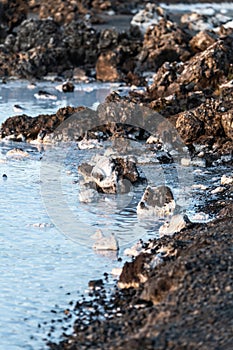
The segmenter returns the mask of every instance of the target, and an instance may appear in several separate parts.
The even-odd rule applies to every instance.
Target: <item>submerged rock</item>
[[[92,237],[95,241],[95,243],[93,245],[93,249],[96,250],[100,251],[105,250],[111,250],[116,251],[119,249],[119,245],[114,233],[108,236],[105,236],[99,229],[96,234],[93,236]]]
[[[19,148],[15,148],[10,150],[6,153],[6,158],[17,159],[22,159],[27,158],[29,157],[29,153]]]

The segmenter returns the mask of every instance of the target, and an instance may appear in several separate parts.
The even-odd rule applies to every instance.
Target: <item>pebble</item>
[[[211,191],[211,194],[215,194],[223,192],[225,189],[224,187],[219,187],[221,186],[218,187]]]

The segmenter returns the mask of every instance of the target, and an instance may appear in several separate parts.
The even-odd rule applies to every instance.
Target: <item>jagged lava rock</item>
[[[40,115],[36,117],[32,117],[25,115],[25,114],[8,118],[1,126],[0,135],[1,138],[5,138],[7,137],[13,140],[18,138],[19,135],[22,135],[26,141],[36,140],[40,133],[43,132],[44,136],[51,133],[65,120],[75,113],[80,111],[84,109],[84,107],[65,107],[59,109],[56,114],[48,115]]]
[[[146,69],[148,70],[153,69],[157,70],[163,63],[167,61],[170,62],[180,60],[185,61],[191,56],[190,51],[188,45],[189,39],[190,41],[190,36],[180,28],[179,28],[177,24],[168,20],[162,19],[157,25],[151,26],[148,29],[144,37],[143,46],[141,51],[138,57],[139,64],[138,65],[138,69]]]
[[[149,88],[148,93],[149,97],[153,98],[157,98],[161,96],[168,96],[174,94],[187,94],[192,91],[201,91],[205,89],[208,90],[217,88],[220,83],[226,78],[231,71],[231,66],[233,62],[233,41],[231,35],[219,41],[208,47],[205,51],[198,53],[188,61],[183,64],[176,64],[178,63],[169,64],[165,63],[158,71],[154,79],[153,85]]]

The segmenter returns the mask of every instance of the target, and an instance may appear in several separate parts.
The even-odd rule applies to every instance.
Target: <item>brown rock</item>
[[[110,51],[101,54],[98,59],[96,65],[96,77],[98,80],[107,81],[112,81],[110,82],[119,81],[120,79],[120,74],[117,69],[117,56],[114,52]]]
[[[184,112],[179,116],[176,122],[176,127],[182,139],[186,142],[192,142],[198,138],[203,132],[203,125],[201,121],[191,112]]]
[[[22,21],[26,19],[28,12],[28,6],[27,1],[19,0],[5,0],[0,2],[0,21],[1,25],[2,23],[6,25],[9,29],[11,32],[13,28],[19,25]]]
[[[193,52],[201,52],[205,50],[211,45],[212,45],[217,41],[218,37],[215,33],[208,31],[201,31],[193,37],[190,41],[189,44]]]
[[[222,115],[221,121],[224,131],[228,138],[229,137],[232,141],[233,139],[233,110],[231,110],[226,113]]]
[[[19,135],[23,135],[26,141],[35,140],[43,129],[44,135],[49,134],[55,130],[61,123],[75,113],[83,109],[83,107],[78,107],[76,108],[67,106],[69,107],[60,108],[56,114],[48,115],[40,115],[36,117],[32,117],[25,115],[16,116],[8,118],[2,125],[0,131],[0,137],[3,138],[9,136],[16,139]]]
[[[221,82],[225,80],[225,79],[231,71],[233,50],[231,37],[228,37],[223,40],[220,40],[208,47],[205,51],[198,53],[186,63],[177,65],[176,63],[168,64],[170,63],[165,63],[159,70],[155,77],[153,85],[149,88],[149,96],[152,98],[156,98],[171,95],[175,93],[185,95],[192,91],[200,91],[205,89],[209,91],[212,89],[216,89]]]
[[[190,52],[188,47],[189,35],[180,28],[179,29],[178,25],[168,20],[161,19],[157,25],[151,26],[148,29],[144,37],[144,40],[142,50],[138,57],[139,63],[139,69],[158,69],[165,61],[171,62],[179,60],[186,61],[190,56]]]

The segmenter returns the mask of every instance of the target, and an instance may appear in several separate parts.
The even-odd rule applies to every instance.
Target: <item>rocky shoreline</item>
[[[61,81],[67,80],[74,85],[80,81],[95,79],[102,81],[123,82],[133,87],[127,96],[119,91],[108,96],[105,104],[94,112],[84,107],[64,107],[52,115],[40,115],[34,118],[26,115],[19,115],[9,118],[1,125],[0,136],[1,141],[36,142],[42,144],[56,140],[69,141],[69,137],[78,142],[87,138],[101,140],[129,137],[145,143],[151,135],[144,129],[126,124],[108,122],[106,117],[115,104],[120,106],[118,111],[124,116],[125,108],[129,111],[137,105],[157,113],[176,130],[190,154],[191,162],[201,163],[204,167],[225,165],[232,167],[233,157],[233,31],[232,17],[210,8],[209,13],[170,13],[166,9],[135,0],[125,3],[121,0],[103,1],[36,1],[6,0],[0,2],[1,23],[0,28],[0,77],[4,83],[13,78],[25,78],[32,81],[45,78]],[[74,308],[76,317],[72,335],[64,335],[64,340],[57,344],[48,340],[50,349],[188,349],[231,349],[233,341],[232,333],[233,301],[232,254],[232,220],[233,216],[232,199],[232,178],[224,179],[216,200],[208,200],[206,212],[215,214],[215,220],[204,224],[197,224],[186,221],[183,216],[183,226],[174,235],[166,234],[161,238],[142,243],[140,254],[124,265],[118,284],[110,298],[106,296],[104,284],[100,281],[92,281],[91,301],[79,300]],[[135,165],[130,159],[105,157],[97,161],[106,163],[112,177],[118,180],[130,179],[133,184],[140,178]],[[103,121],[102,125],[85,134],[81,124],[74,120],[78,132],[70,136],[66,129],[61,136],[59,127],[71,117],[80,115]],[[94,183],[102,191],[113,193],[116,189],[103,184],[103,179],[93,165],[87,165],[81,169],[88,182]],[[162,154],[161,164],[172,162],[172,156],[164,148],[165,140],[156,139],[153,143]],[[166,122],[159,125],[165,138],[169,133]],[[124,29],[116,27],[121,17]],[[129,173],[129,167],[134,173],[134,178]],[[116,26],[115,30],[111,28],[113,22]]]

